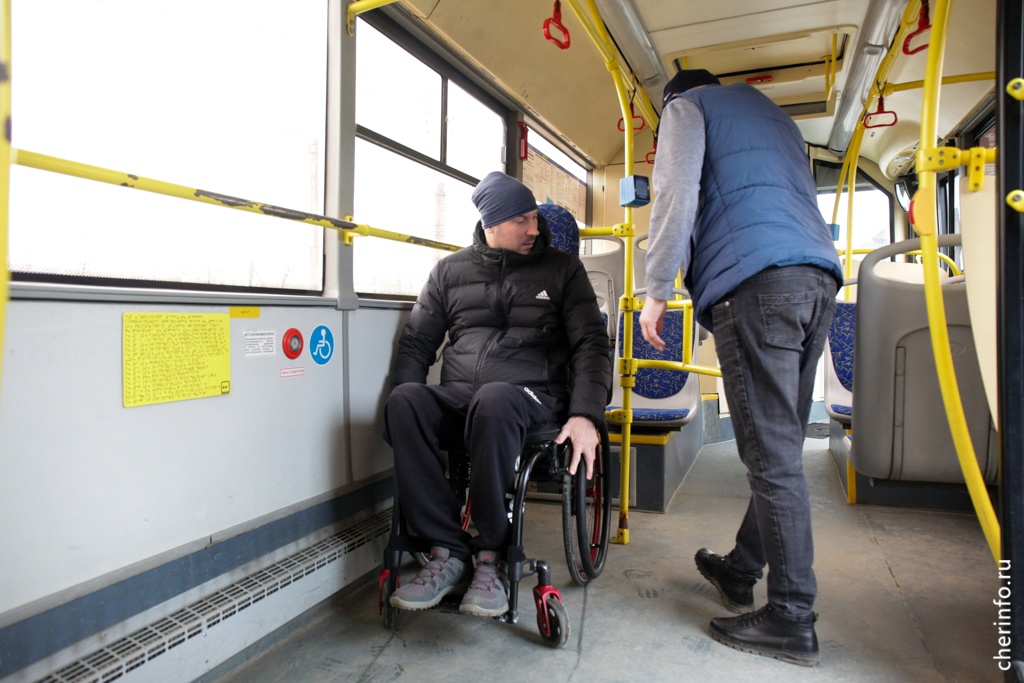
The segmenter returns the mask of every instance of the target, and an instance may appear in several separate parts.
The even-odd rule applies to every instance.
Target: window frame
[[[481,180],[447,164],[447,131],[448,83],[453,82],[474,97],[501,118],[505,125],[505,147],[504,152],[506,173],[508,168],[508,140],[517,112],[509,108],[452,64],[444,60],[440,55],[382,11],[370,11],[359,16],[356,23],[364,21],[396,44],[439,74],[442,80],[440,148],[439,159],[434,159],[386,136],[356,123],[356,136],[361,139],[460,181],[475,185]]]
[[[445,119],[441,132],[441,146],[440,159],[435,159],[355,122],[355,129],[357,138],[474,187],[480,179],[447,164],[447,125],[448,83],[454,83],[500,117],[504,123],[505,131],[502,153],[506,174],[522,180],[522,162],[518,156],[519,122],[526,123],[534,134],[540,135],[547,142],[578,163],[587,172],[587,220],[591,209],[591,163],[565,149],[543,123],[528,116],[524,109],[508,94],[499,90],[471,65],[407,17],[403,10],[388,6],[360,14],[357,22],[365,22],[440,75],[444,83],[442,94],[442,115]],[[416,294],[393,294],[362,291],[356,287],[355,292],[360,301],[414,302]]]

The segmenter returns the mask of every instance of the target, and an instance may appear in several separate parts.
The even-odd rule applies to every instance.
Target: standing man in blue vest
[[[697,320],[713,333],[740,456],[748,471],[751,499],[731,552],[723,556],[702,548],[694,558],[701,574],[717,588],[727,608],[741,616],[711,619],[710,634],[716,641],[740,650],[811,667],[820,660],[813,607],[816,594],[809,498],[802,463],[803,440],[812,400],[814,377],[843,277],[834,244],[816,203],[816,190],[802,136],[789,116],[760,92],[747,84],[723,85],[706,70],[682,70],[665,87],[653,187],[655,195],[650,222],[647,262],[648,294],[639,322],[645,340],[662,350],[661,325],[676,275],[681,269],[694,303]],[[754,612],[752,589],[767,564],[767,604]]]

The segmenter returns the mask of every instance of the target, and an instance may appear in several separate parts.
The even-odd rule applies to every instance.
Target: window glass
[[[357,138],[356,143],[354,217],[357,222],[398,233],[464,247],[471,244],[474,228],[479,216],[470,198],[478,180],[489,172],[504,169],[502,154],[505,144],[505,119],[480,99],[451,81],[452,73],[438,73],[361,18],[357,27]],[[354,288],[358,293],[409,296],[418,295],[435,262],[452,252],[371,237],[361,237],[354,240]],[[411,82],[412,97],[405,98],[403,89]]]
[[[364,140],[356,140],[355,218],[360,222],[378,228],[461,246],[469,246],[479,215],[471,200],[473,186],[393,153]],[[357,237],[354,241],[354,287],[357,292],[415,296],[419,293],[435,262],[452,252],[369,237]]]
[[[503,148],[492,144],[480,145],[481,140],[503,140],[505,128],[502,117],[487,107],[456,84],[448,80],[448,107],[446,163],[465,172],[474,177],[483,178],[488,172],[504,169],[501,155]]]
[[[442,76],[364,22],[360,22],[357,34],[357,47],[360,56],[357,60],[356,119],[359,124],[377,133],[434,159],[440,159]]]
[[[577,178],[585,184],[587,180],[587,169],[578,163],[530,127],[528,140],[529,144],[534,147],[542,154],[555,163],[565,171]]]
[[[858,170],[854,191],[852,249],[856,250],[871,250],[890,244],[892,240],[893,209],[892,196],[872,183],[868,176]],[[818,189],[817,202],[825,222],[831,224],[836,203],[836,189],[841,169],[838,164],[819,161],[814,166],[815,178]],[[838,251],[845,252],[847,245],[847,227],[849,211],[849,193],[844,189],[839,198],[839,209],[836,222],[839,226],[839,236],[835,243]],[[858,264],[865,254],[855,254],[853,258]],[[851,273],[856,277],[856,263]]]
[[[853,217],[854,221],[853,249],[873,249],[890,244],[891,220],[891,200],[888,194],[874,187],[870,189],[855,189]],[[840,227],[837,248],[845,249],[847,242],[848,192],[844,191],[841,196],[837,222]],[[832,193],[818,194],[818,205],[826,222],[831,222],[835,203],[834,189]]]
[[[182,0],[169,5],[120,0],[85,3],[74,0],[54,0],[45,3],[24,1],[12,3],[12,50],[17,74],[11,91],[14,147],[217,193],[319,214],[323,212],[326,111],[327,9],[324,0],[297,0],[283,13],[277,0]],[[12,168],[9,266],[18,273],[311,291],[323,290],[323,229],[315,227],[16,166]]]

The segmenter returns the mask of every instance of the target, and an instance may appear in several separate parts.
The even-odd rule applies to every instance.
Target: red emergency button
[[[290,359],[295,359],[300,356],[304,347],[304,342],[301,332],[295,328],[291,328],[284,334],[282,344],[285,355]]]

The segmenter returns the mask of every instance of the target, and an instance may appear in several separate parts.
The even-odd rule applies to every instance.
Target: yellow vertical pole
[[[6,323],[6,311],[8,299],[8,281],[9,277],[8,264],[9,206],[11,145],[11,51],[10,4],[9,0],[4,0],[0,7],[2,26],[0,26],[0,118],[4,126],[0,148],[0,263],[4,267],[0,276],[0,372],[2,372],[2,362],[5,351],[4,343]]]
[[[634,216],[632,207],[624,207],[624,223],[616,226],[613,234],[624,240],[625,264],[624,269],[624,292],[618,306],[623,315],[623,355],[619,362],[620,383],[623,389],[623,413],[620,464],[620,504],[619,527],[614,542],[624,544],[629,542],[628,518],[631,421],[631,388],[633,384],[632,342],[633,338],[633,310],[637,307],[633,283],[634,229],[633,222]],[[606,68],[612,75],[622,112],[625,147],[625,176],[633,175],[634,140],[633,117],[624,74],[613,43],[594,0],[568,0],[570,6],[605,59]],[[635,99],[653,126],[657,116],[643,92],[634,86]]]
[[[624,210],[624,228],[623,232],[625,261],[624,276],[624,290],[619,306],[623,316],[623,363],[626,368],[632,368],[634,327],[633,311],[636,307],[634,292],[633,273],[634,246],[633,233],[634,208],[627,206]],[[628,514],[629,504],[631,449],[630,443],[632,418],[631,405],[634,370],[630,369],[628,381],[623,383],[623,410],[627,418],[622,424],[620,467],[620,503],[619,524],[615,540],[618,544],[629,544]],[[625,152],[625,177],[633,175],[634,133],[628,95],[623,78],[612,63],[607,66],[612,74],[619,97],[624,120]],[[594,0],[588,0],[592,6]]]
[[[938,258],[935,169],[929,165],[929,158],[937,143],[938,108],[946,35],[951,7],[949,0],[937,0],[934,6],[923,92],[921,123],[921,139],[917,159],[919,185],[913,199],[912,210],[915,228],[921,237],[921,251],[924,264],[925,290],[932,345],[940,388],[952,437],[968,490],[991,553],[998,563],[1001,556],[1000,526],[983,480],[967,426],[953,362],[938,271]]]

